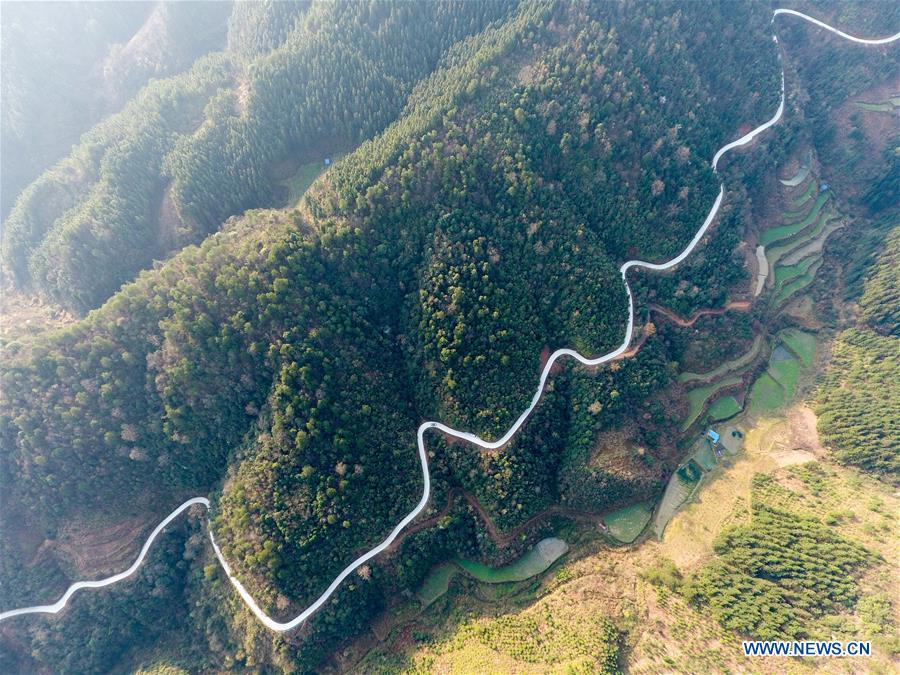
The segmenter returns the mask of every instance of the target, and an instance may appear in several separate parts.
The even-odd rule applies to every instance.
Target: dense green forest
[[[240,2],[229,23],[229,54],[219,53],[197,63],[186,76],[152,83],[129,108],[88,134],[66,159],[25,190],[4,226],[3,261],[19,284],[33,287],[66,307],[82,312],[100,305],[125,282],[171,252],[218,229],[225,219],[252,207],[277,205],[273,166],[289,156],[320,159],[336,150],[351,147],[385,127],[396,117],[414,84],[433,70],[450,45],[507,13],[512,3],[496,0],[485,3],[317,3],[307,13],[305,4],[270,3],[251,8]],[[203,3],[221,8],[225,3]]]
[[[351,559],[381,540],[422,494],[414,431],[423,419],[436,419],[492,438],[502,433],[532,399],[544,355],[563,345],[594,355],[621,342],[628,300],[617,267],[630,256],[662,261],[680,251],[703,221],[719,188],[708,162],[717,148],[770,117],[778,102],[779,67],[767,7],[750,3],[697,2],[520,4],[496,3],[237,3],[228,23],[227,49],[199,59],[183,74],[150,83],[122,110],[85,135],[70,156],[25,189],[4,226],[3,264],[19,284],[79,311],[98,308],[66,329],[6,345],[0,384],[0,485],[15,508],[0,513],[7,526],[16,518],[52,541],[70,519],[101,523],[139,513],[162,515],[190,494],[212,495],[211,527],[236,574],[268,613],[282,620],[307,606]],[[639,355],[592,371],[562,365],[532,417],[511,444],[491,454],[437,435],[427,437],[435,493],[428,515],[437,514],[454,489],[472,495],[498,529],[506,533],[555,504],[595,513],[657,495],[671,469],[676,414],[660,396],[680,362],[704,358],[682,338],[651,326]],[[409,536],[392,559],[360,568],[302,631],[272,638],[245,609],[188,524],[157,555],[176,559],[178,545],[190,548],[178,577],[158,591],[187,598],[170,621],[200,626],[198,641],[228,667],[311,668],[341,641],[361,630],[396,591],[412,591],[431,565],[454,555],[506,557],[483,541],[481,516],[457,504],[438,528]],[[649,301],[664,302],[680,313],[721,303],[745,272],[735,251],[746,230],[744,210],[729,205],[683,271],[637,284],[639,328]],[[28,604],[64,584],[71,571],[47,555],[33,561],[7,536],[0,571],[11,605]],[[63,631],[43,634],[36,619],[21,630],[37,661],[56,669],[101,670],[115,657],[104,644],[89,654],[65,655]],[[357,147],[316,182],[300,203],[278,209],[277,165],[315,161]],[[636,445],[646,446],[638,472],[588,464],[599,433],[628,423]],[[722,162],[730,199],[743,196],[734,179],[772,170],[785,151]],[[81,623],[106,623],[109,598],[78,602]],[[726,354],[745,345],[754,323],[738,318],[730,343],[709,348]],[[137,622],[154,622],[155,602]]]
[[[819,431],[825,443],[840,462],[854,465],[881,475],[888,480],[896,482],[900,473],[900,397],[896,383],[900,375],[900,299],[897,292],[900,287],[900,228],[894,227],[882,241],[883,248],[866,275],[862,295],[858,297],[859,313],[856,326],[841,333],[834,344],[832,359],[825,378],[817,390],[816,401]]]

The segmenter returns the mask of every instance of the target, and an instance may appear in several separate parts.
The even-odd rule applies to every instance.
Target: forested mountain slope
[[[900,374],[900,274],[900,228],[894,227],[885,238],[884,247],[868,274],[862,296],[858,298],[859,314],[857,325],[842,332],[837,339],[828,373],[817,392],[818,431],[839,462],[856,466],[880,475],[886,480],[896,483],[900,474],[900,397],[896,383]]]
[[[396,117],[413,85],[433,69],[448,46],[507,14],[512,4],[503,0],[482,3],[317,3],[305,12],[306,4],[271,3],[249,10],[240,2],[230,24],[228,53],[211,55],[176,80],[154,82],[126,111],[89,133],[66,160],[32,184],[19,200],[4,226],[3,262],[18,283],[48,296],[67,307],[81,312],[98,306],[141,269],[188,243],[197,243],[229,217],[252,207],[277,205],[273,167],[290,156],[322,160],[322,153],[349,148],[382,129]],[[166,111],[146,102],[159,97]],[[214,62],[221,68],[210,74],[209,63]]]
[[[230,3],[181,2],[177,3],[145,2],[111,3],[72,2],[56,3],[7,2],[2,13],[3,107],[1,127],[3,148],[0,217],[5,218],[22,189],[64,155],[90,127],[121,106],[152,78],[167,76],[187,69],[197,57],[224,46],[227,15],[231,12]]]
[[[97,182],[85,193],[67,176],[44,177],[63,215],[43,237],[41,223],[21,227],[35,285],[81,307],[92,307],[138,267],[128,248],[149,235],[136,214],[147,214],[167,175],[191,238],[216,229],[223,217],[266,201],[268,166],[284,153],[304,153],[322,132],[352,145],[400,118],[333,168],[296,211],[250,213],[126,287],[76,326],[29,344],[12,345],[3,373],[2,482],[20,510],[40,514],[33,525],[52,535],[67,519],[122,516],[151,506],[162,513],[187,491],[220,493],[212,525],[231,564],[266,610],[280,616],[306,604],[356,552],[381,538],[422,492],[415,454],[415,428],[422,418],[437,419],[490,436],[507,427],[532,396],[542,347],[573,346],[589,354],[604,351],[621,340],[626,302],[617,266],[624,258],[666,259],[686,245],[718,192],[708,163],[716,148],[769,117],[778,104],[779,71],[765,6],[706,3],[507,5],[497,4],[313,5],[282,44],[250,69],[247,99],[210,90],[233,85],[235,56],[210,56],[179,80],[156,83],[136,100],[132,122],[110,121],[81,151]],[[591,377],[562,374],[521,435],[504,450],[487,455],[458,444],[434,442],[436,502],[458,485],[474,494],[503,528],[513,527],[560,498],[557,474],[571,445],[586,442],[668,381],[665,361],[652,344],[636,358]],[[399,580],[374,568],[340,590],[312,627],[278,646],[290,659],[313,655],[366,620]],[[53,561],[30,566],[10,543],[3,570],[18,603],[47,590]],[[597,510],[658,490],[658,485],[600,473],[583,490]],[[414,585],[436,556],[452,554],[465,519],[456,519],[438,546],[416,539],[405,551],[417,562],[399,581]],[[249,53],[280,41],[281,27],[246,38]],[[17,218],[53,200],[21,201]]]

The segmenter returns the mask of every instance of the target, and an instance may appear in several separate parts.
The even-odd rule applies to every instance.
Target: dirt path
[[[649,309],[663,315],[674,323],[682,327],[691,327],[700,317],[711,315],[713,316],[720,315],[732,310],[744,312],[748,311],[752,305],[750,301],[746,300],[739,300],[737,301],[731,301],[721,308],[709,309],[701,309],[693,313],[689,319],[684,319],[665,307],[655,304],[649,304]]]
[[[449,491],[447,502],[438,514],[429,517],[412,525],[398,536],[384,552],[388,554],[395,552],[406,537],[435,526],[443,517],[447,516],[456,498],[463,497],[476,512],[483,523],[491,539],[500,546],[506,546],[519,537],[522,533],[542,520],[553,515],[560,515],[583,522],[598,523],[603,514],[564,507],[560,505],[552,505],[534,515],[524,522],[507,532],[502,532],[497,528],[490,515],[474,495],[460,488],[453,488]]]

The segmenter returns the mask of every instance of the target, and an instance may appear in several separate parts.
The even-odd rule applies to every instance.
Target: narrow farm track
[[[722,315],[729,311],[736,311],[745,312],[749,310],[751,306],[750,301],[745,300],[731,301],[721,308],[707,309],[702,309],[695,311],[687,320],[668,309],[662,306],[654,304],[649,304],[649,309],[664,316],[677,325],[681,327],[688,327],[693,326],[702,316],[713,316]]]
[[[446,504],[439,513],[413,524],[399,535],[385,551],[386,555],[395,552],[404,539],[411,535],[434,526],[447,515],[458,497],[463,497],[477,514],[491,539],[497,544],[503,546],[507,545],[537,523],[553,515],[560,515],[570,519],[585,522],[596,523],[603,515],[602,513],[585,511],[557,505],[552,505],[538,512],[511,530],[504,532],[499,530],[486,510],[477,498],[469,492],[458,488],[452,488],[448,493],[448,499]]]
[[[539,402],[552,368],[558,359],[569,357],[584,365],[595,366],[620,358],[628,351],[634,332],[634,300],[626,274],[633,268],[661,271],[672,269],[688,257],[708,230],[720,208],[724,197],[724,183],[720,183],[720,190],[705,220],[682,252],[667,262],[659,263],[631,260],[621,266],[620,271],[628,298],[628,319],[625,336],[620,346],[609,353],[593,358],[586,357],[571,349],[559,349],[550,356],[541,373],[539,384],[530,404],[503,436],[495,441],[488,441],[472,433],[454,429],[437,421],[426,421],[417,430],[417,444],[424,485],[422,497],[413,510],[401,520],[384,540],[345,567],[325,590],[312,604],[291,620],[284,622],[275,621],[262,610],[235,575],[225,559],[210,527],[209,537],[216,556],[231,583],[248,607],[265,626],[276,632],[288,631],[300,625],[321,608],[345,579],[359,567],[387,549],[425,508],[430,498],[431,483],[425,446],[425,433],[434,430],[487,449],[496,449],[505,445],[517,433]],[[77,582],[70,586],[58,601],[50,605],[26,607],[0,613],[0,621],[27,614],[42,613],[56,614],[62,610],[75,592],[85,588],[101,588],[122,581],[136,572],[156,538],[168,524],[192,506],[198,505],[210,509],[210,501],[204,497],[195,497],[184,502],[164,519],[152,532],[144,544],[137,559],[127,570],[102,580]],[[719,161],[728,151],[747,145],[781,119],[785,106],[785,77],[782,69],[780,103],[773,117],[740,138],[725,145],[716,152],[711,163],[712,169],[716,174]],[[900,32],[886,38],[872,39],[858,38],[830,26],[812,17],[790,9],[776,9],[773,13],[773,22],[778,15],[796,16],[852,42],[865,45],[883,45],[900,39]],[[773,41],[779,42],[773,28]]]

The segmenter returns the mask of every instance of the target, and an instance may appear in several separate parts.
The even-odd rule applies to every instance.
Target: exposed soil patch
[[[242,74],[238,79],[237,85],[234,98],[235,104],[234,110],[237,115],[242,117],[246,112],[250,89],[249,79],[246,74]]]
[[[687,319],[681,317],[667,308],[654,304],[648,305],[651,310],[661,314],[674,323],[682,327],[689,327],[694,325],[698,319],[704,316],[718,316],[732,310],[736,311],[745,312],[749,310],[751,306],[751,302],[747,300],[736,300],[728,303],[724,306],[719,308],[697,310]]]
[[[50,547],[56,553],[57,557],[73,570],[73,578],[94,578],[101,575],[119,572],[126,568],[134,561],[147,534],[155,520],[149,517],[138,516],[98,529],[96,523],[71,523],[65,526]]]
[[[808,451],[818,457],[826,456],[826,451],[819,438],[816,426],[816,417],[813,411],[806,405],[798,405],[793,407],[787,412],[787,416],[791,430],[792,442],[796,448]]]
[[[589,460],[589,466],[595,467],[607,472],[625,476],[646,472],[646,466],[637,459],[638,452],[632,439],[631,429],[618,429],[617,430],[603,431],[598,435]]]
[[[58,306],[35,295],[29,295],[7,285],[0,289],[0,342],[3,346],[5,359],[12,357],[10,342],[24,338],[30,338],[45,331],[59,328],[75,322],[76,317]],[[21,349],[30,348],[31,339],[27,345],[22,345]],[[15,353],[21,353],[18,344],[15,349]]]
[[[539,364],[539,369],[538,374],[543,373],[544,368],[545,368],[551,354],[549,346],[545,345],[540,353]],[[562,371],[563,367],[559,359],[557,360],[552,367],[549,374],[551,376],[555,375]]]

